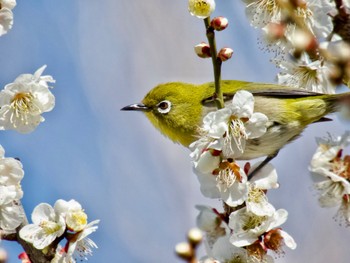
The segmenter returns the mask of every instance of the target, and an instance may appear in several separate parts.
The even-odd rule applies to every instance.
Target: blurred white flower
[[[23,196],[23,192],[21,188],[20,182],[24,175],[21,162],[13,158],[8,158],[4,157],[5,152],[2,146],[0,144],[0,227],[5,230],[13,230],[21,224],[24,217],[24,213],[18,202]]]
[[[16,6],[16,1],[14,0],[0,0],[0,36],[5,34],[12,28],[13,24],[13,14],[11,10]]]
[[[0,144],[0,185],[6,186],[13,185],[18,185],[22,179],[24,175],[23,167],[21,162],[19,160],[12,158],[6,157],[4,156],[5,152],[2,146]]]
[[[48,204],[42,203],[35,207],[32,214],[32,218],[33,224],[26,225],[20,230],[19,234],[22,239],[32,244],[35,248],[39,249],[43,249],[52,243],[56,238],[61,236],[65,232],[66,226],[64,217],[55,210],[58,210],[53,208]]]
[[[303,19],[305,24],[314,35],[318,38],[324,38],[328,36],[331,32],[333,28],[332,18],[328,15],[335,7],[334,2],[327,0],[307,0],[303,6],[297,8],[296,11],[297,16]]]
[[[234,231],[229,241],[234,245],[240,247],[248,246],[254,243],[265,234],[283,224],[287,219],[288,214],[286,210],[280,209],[276,211],[270,216],[259,216],[248,211],[246,207],[244,207],[232,213],[229,218],[229,227],[234,230]]]
[[[197,205],[196,208],[200,211],[196,219],[197,227],[202,230],[205,234],[205,238],[208,245],[212,249],[213,245],[219,237],[223,236],[228,232],[230,231],[227,225],[220,216],[214,209],[208,206]]]
[[[6,85],[4,89],[0,93],[0,129],[4,130],[13,129],[23,133],[28,133],[33,131],[44,119],[41,115],[43,112],[47,112],[52,110],[55,104],[55,98],[49,89],[48,83],[53,83],[54,81],[51,76],[40,76],[46,67],[45,65],[37,70],[34,74],[23,74],[16,78],[14,82]]]
[[[215,1],[213,0],[189,0],[188,3],[188,9],[191,15],[195,16],[202,19],[209,17],[211,14],[215,9]]]
[[[297,60],[289,56],[287,60],[282,61],[278,66],[283,70],[277,75],[278,83],[282,85],[285,85],[314,92],[333,94],[335,93],[335,86],[330,83],[328,76],[330,72],[330,68],[322,61],[318,60],[312,61],[306,53],[302,53],[301,57]]]
[[[7,203],[2,203],[0,200],[0,228],[6,231],[12,231],[16,229],[23,221],[25,216],[24,212],[21,206],[17,201],[18,200],[12,200],[11,202]],[[1,192],[3,190],[1,189],[0,189]]]
[[[246,14],[251,23],[251,25],[257,28],[262,28],[271,22],[280,22],[281,20],[281,9],[278,4],[276,0],[242,0],[247,4],[246,9]]]
[[[315,183],[315,188],[320,192],[319,201],[321,207],[332,207],[339,206],[338,216],[341,216],[341,221],[345,221],[346,225],[350,225],[349,203],[350,187],[350,156],[348,155],[342,158],[342,151],[350,142],[350,132],[346,132],[344,135],[336,138],[330,138],[327,140],[318,140],[319,145],[310,163],[309,169],[313,176],[318,182]]]

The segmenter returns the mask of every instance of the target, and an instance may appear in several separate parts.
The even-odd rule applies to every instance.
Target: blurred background
[[[56,106],[53,111],[45,114],[46,121],[31,134],[23,135],[13,131],[1,132],[0,139],[8,157],[19,157],[24,165],[25,175],[22,183],[24,191],[23,203],[28,216],[36,205],[44,201],[52,205],[58,199],[75,199],[81,203],[91,220],[100,219],[99,229],[91,237],[99,247],[88,262],[182,262],[173,254],[175,244],[184,240],[188,229],[195,226],[196,204],[211,204],[221,210],[221,203],[201,197],[198,180],[192,172],[189,151],[163,137],[141,113],[119,111],[123,106],[140,101],[151,88],[162,82],[179,81],[198,83],[213,81],[211,61],[199,59],[194,53],[193,46],[206,39],[202,21],[189,15],[186,1],[156,0],[106,0],[102,1],[82,0],[47,0],[19,1],[14,10],[14,27],[8,34],[0,38],[1,66],[0,85],[4,86],[23,73],[33,73],[44,64],[48,65],[45,73],[53,76],[57,80],[53,92],[56,97]],[[350,241],[349,230],[332,219],[337,209],[323,209],[319,207],[307,167],[316,147],[315,136],[340,135],[346,128],[346,124],[340,122],[337,116],[332,116],[334,122],[316,124],[306,130],[301,139],[284,148],[273,162],[279,174],[280,188],[269,193],[269,199],[276,208],[286,208],[289,212],[289,219],[282,227],[295,238],[298,248],[294,251],[287,249],[285,256],[279,257],[275,262],[349,262],[348,245]],[[241,1],[217,1],[217,8],[213,16],[223,15],[229,19],[229,29],[217,34],[218,47],[227,46],[233,48],[235,53],[232,59],[223,65],[223,79],[237,79],[264,82],[274,82],[277,71],[269,61],[271,54],[264,53],[259,45],[259,32],[250,27]],[[4,241],[0,244],[9,252],[11,262],[18,262],[17,255],[23,250],[17,244]]]

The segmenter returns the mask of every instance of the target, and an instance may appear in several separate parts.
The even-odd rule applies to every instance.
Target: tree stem
[[[224,108],[224,104],[223,95],[221,88],[221,67],[222,61],[217,57],[217,53],[214,29],[210,26],[210,17],[204,19],[204,21],[206,29],[206,35],[209,43],[212,61],[214,74],[214,81],[215,91],[214,95],[216,104],[218,109],[220,109]]]

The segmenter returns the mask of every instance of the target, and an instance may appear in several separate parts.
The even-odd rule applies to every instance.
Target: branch
[[[224,108],[224,104],[223,95],[221,88],[221,67],[222,61],[217,57],[217,53],[214,29],[210,26],[210,17],[208,17],[204,19],[204,21],[206,29],[206,35],[209,43],[211,56],[212,60],[214,75],[214,79],[215,91],[214,96],[216,104],[218,109],[220,109]]]

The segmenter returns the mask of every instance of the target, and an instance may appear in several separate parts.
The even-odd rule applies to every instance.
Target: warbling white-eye
[[[221,81],[221,85],[226,103],[230,103],[236,91],[241,90],[247,90],[253,94],[255,102],[253,111],[263,113],[268,117],[267,130],[263,136],[256,139],[247,140],[244,154],[238,159],[247,160],[263,156],[268,156],[266,162],[272,159],[284,145],[299,137],[304,128],[311,123],[329,120],[323,116],[333,112],[339,111],[342,105],[350,103],[350,93],[336,94],[323,94],[272,84],[265,84],[231,80]],[[199,138],[199,128],[202,124],[202,118],[210,111],[216,110],[213,96],[214,90],[213,82],[197,85],[179,82],[172,82],[159,85],[152,89],[144,98],[141,103],[128,105],[120,110],[132,110],[144,112],[155,127],[172,140],[187,147],[194,141]]]

